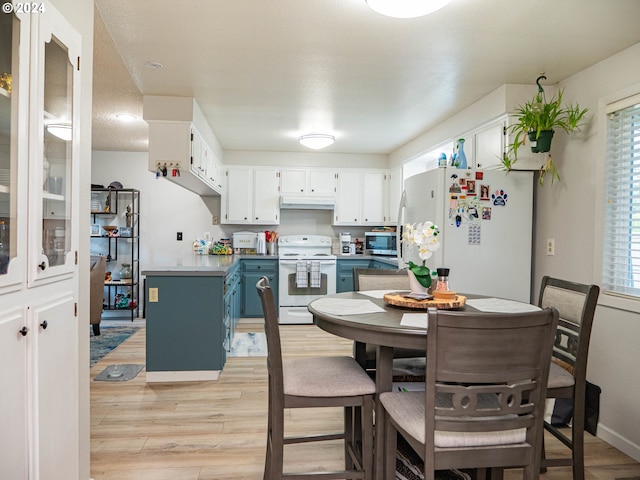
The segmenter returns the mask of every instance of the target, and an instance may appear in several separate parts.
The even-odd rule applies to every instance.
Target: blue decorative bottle
[[[465,141],[462,137],[457,141],[456,154],[456,167],[459,169],[467,169],[467,161],[465,153],[463,147]]]

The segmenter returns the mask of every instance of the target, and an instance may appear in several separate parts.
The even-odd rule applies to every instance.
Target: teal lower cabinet
[[[386,269],[390,269],[394,270],[398,269],[397,264],[397,260],[395,264],[391,263],[388,263],[388,261],[374,259],[374,260],[371,261],[371,268]]]
[[[263,312],[261,302],[257,293],[256,284],[264,275],[268,278],[274,295],[275,304],[278,305],[278,259],[261,259],[244,259],[241,261],[242,277],[242,298],[241,317],[263,317]]]
[[[371,263],[371,259],[345,258],[337,258],[336,286],[336,290],[339,294],[341,292],[354,291],[353,268],[370,268]]]
[[[178,274],[146,275],[146,378],[148,382],[192,381],[216,380],[226,361],[226,349],[230,340],[228,327],[223,275],[192,275]]]
[[[225,338],[223,343],[225,354],[231,350],[231,343],[239,321],[241,309],[241,273],[240,264],[238,263],[229,269],[225,277],[224,284],[224,316]]]

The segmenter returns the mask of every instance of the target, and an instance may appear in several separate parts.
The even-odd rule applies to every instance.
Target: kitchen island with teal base
[[[185,259],[174,266],[150,269],[142,272],[146,277],[146,374],[147,382],[164,382],[216,380],[223,368],[239,315],[240,293],[240,262],[231,256],[195,256]]]

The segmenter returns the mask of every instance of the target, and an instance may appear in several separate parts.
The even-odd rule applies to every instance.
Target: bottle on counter
[[[449,274],[450,268],[437,268],[437,280],[435,290],[440,291],[450,291],[449,284]]]

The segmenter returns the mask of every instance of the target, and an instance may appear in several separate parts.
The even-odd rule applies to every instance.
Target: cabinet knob
[[[23,326],[19,331],[19,332],[22,336],[26,336],[29,330],[26,326]]]
[[[43,261],[39,266],[40,269],[44,271],[46,268],[46,263]]]
[[[47,329],[48,325],[48,323],[45,319],[40,325],[43,329]]]
[[[304,189],[300,189],[300,192],[304,192]]]

